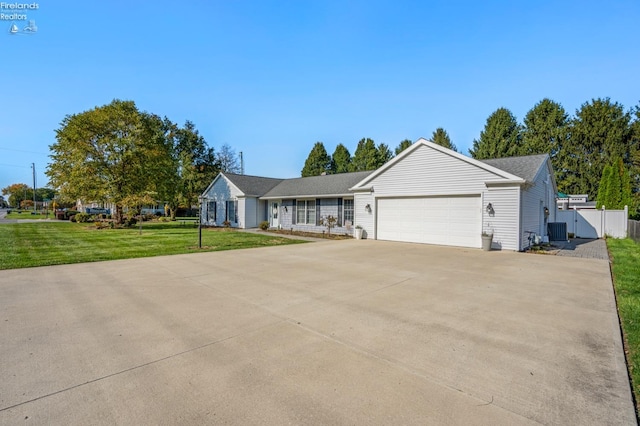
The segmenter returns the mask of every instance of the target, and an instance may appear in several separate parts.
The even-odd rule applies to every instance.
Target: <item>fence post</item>
[[[628,233],[628,222],[629,224],[628,217],[628,206],[626,205],[624,206],[625,218],[624,222],[625,224],[625,238],[627,238],[629,234]]]

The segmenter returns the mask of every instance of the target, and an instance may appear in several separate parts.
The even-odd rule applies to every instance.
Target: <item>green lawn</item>
[[[142,235],[137,229],[96,229],[93,224],[85,223],[80,224],[63,221],[43,222],[4,224],[0,224],[0,270],[16,268],[131,258],[188,253],[199,251],[216,251],[267,246],[301,243],[300,241],[269,235],[255,234],[222,229],[202,229],[202,249],[198,249],[198,228],[192,224],[147,222],[143,224]]]
[[[54,218],[54,214],[50,211],[47,217],[43,214],[39,213],[34,215],[31,211],[24,211],[21,213],[14,211],[11,213],[6,215],[7,220],[8,219],[41,219],[50,218],[50,219]]]
[[[634,394],[636,399],[636,403],[640,402],[640,245],[630,239],[614,239],[608,238],[607,243],[612,261],[612,267],[619,314],[623,330],[625,345]],[[640,409],[640,403],[637,408]]]

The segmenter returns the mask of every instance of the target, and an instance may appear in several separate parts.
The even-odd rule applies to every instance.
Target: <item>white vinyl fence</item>
[[[587,209],[557,210],[556,222],[567,222],[567,232],[573,234],[577,238],[601,238],[605,236],[616,238],[626,238],[628,234],[628,209],[625,205],[625,210],[605,210]]]

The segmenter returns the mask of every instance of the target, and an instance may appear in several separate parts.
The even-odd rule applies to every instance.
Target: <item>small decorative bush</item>
[[[231,222],[229,220],[225,220],[223,223],[223,225],[226,229],[227,228],[231,227]]]
[[[136,218],[132,216],[125,219],[124,225],[127,227],[131,227],[136,225],[137,224],[137,220]]]
[[[75,220],[75,222],[82,223],[86,223],[91,221],[92,220],[92,216],[90,214],[86,213],[79,213],[74,216]]]
[[[75,214],[73,215],[68,216],[70,221],[70,222],[74,222],[75,224],[76,220],[76,216]]]
[[[264,231],[268,230],[269,226],[269,222],[267,221],[262,221],[259,225],[260,229],[262,229]]]

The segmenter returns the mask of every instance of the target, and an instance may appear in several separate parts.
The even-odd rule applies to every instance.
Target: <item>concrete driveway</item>
[[[480,424],[503,425],[532,424],[631,424],[635,421],[607,261],[373,241],[346,241],[16,270],[0,271],[0,424]]]

